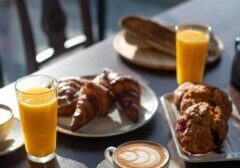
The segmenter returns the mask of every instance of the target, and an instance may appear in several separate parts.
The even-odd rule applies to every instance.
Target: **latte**
[[[113,159],[118,166],[122,168],[160,168],[164,167],[167,163],[169,159],[169,155],[167,150],[163,147],[160,145],[147,141],[134,141],[136,142],[132,142],[124,144],[118,147],[114,153],[113,158]]]

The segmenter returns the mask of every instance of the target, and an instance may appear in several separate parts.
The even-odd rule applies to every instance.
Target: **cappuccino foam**
[[[118,147],[114,154],[114,159],[117,164],[121,167],[124,168],[145,168],[160,167],[164,165],[167,162],[168,158],[168,152],[162,147],[161,146],[154,143],[148,142],[134,142],[132,143],[126,144],[122,146]]]

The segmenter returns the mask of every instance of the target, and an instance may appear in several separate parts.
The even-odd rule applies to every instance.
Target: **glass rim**
[[[57,86],[57,79],[48,75],[40,74],[31,74],[33,75],[28,75],[21,78],[16,81],[14,85],[15,86],[15,90],[23,94],[28,95],[40,95],[49,93],[53,91],[57,88],[58,84]],[[17,86],[18,83],[28,78],[33,77],[42,77],[40,76],[45,77],[51,79],[52,79],[53,83],[55,83],[55,86],[48,89],[50,90],[46,91],[45,91],[41,93],[28,93],[19,89]]]
[[[180,30],[181,27],[186,27],[186,29],[188,29],[192,27],[194,27],[191,29],[195,29],[194,28],[198,30],[201,30],[201,28],[206,30],[205,32],[206,32],[210,34],[211,34],[212,30],[212,27],[206,24],[202,23],[179,23],[181,24],[176,24],[178,25],[174,26],[174,28],[176,31]]]

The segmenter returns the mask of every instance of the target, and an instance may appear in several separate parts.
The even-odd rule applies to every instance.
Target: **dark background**
[[[26,75],[26,69],[25,56],[22,39],[18,16],[15,5],[13,0],[0,0],[0,56],[3,68],[4,78],[5,84],[12,82],[24,75]],[[107,10],[106,17],[106,38],[115,34],[119,29],[118,20],[124,16],[131,14],[138,14],[146,16],[152,16],[158,13],[160,13],[186,0],[106,0],[106,6]],[[29,10],[30,15],[31,23],[34,28],[34,38],[36,42],[38,52],[42,51],[47,47],[47,43],[46,38],[40,26],[41,22],[41,0],[26,0],[26,3]],[[79,9],[77,4],[77,0],[60,0],[62,6],[67,15],[67,36],[70,38],[78,35],[82,33],[82,29],[81,24],[79,18]],[[91,12],[93,25],[93,29],[96,36],[97,27],[96,10],[96,0],[89,0],[91,8]]]

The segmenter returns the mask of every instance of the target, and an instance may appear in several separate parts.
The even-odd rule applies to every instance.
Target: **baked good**
[[[58,109],[58,115],[72,115],[72,120],[70,126],[70,130],[74,131],[82,127],[91,121],[98,116],[102,117],[107,115],[116,104],[117,104],[118,109],[132,121],[137,122],[139,118],[140,108],[140,102],[141,92],[139,83],[133,79],[129,76],[123,75],[116,73],[109,69],[105,69],[105,70],[94,78],[83,79],[77,77],[67,78],[59,80]]]
[[[141,92],[139,84],[136,81],[129,77],[120,77],[111,82],[112,90],[114,94],[120,110],[121,111],[128,117],[131,121],[136,122],[139,120],[140,106],[140,100]]]
[[[112,70],[106,69],[104,70],[98,75],[93,79],[93,82],[97,84],[101,85],[105,87],[110,91],[112,92],[111,87],[109,80],[109,73],[113,71],[110,71]]]
[[[72,131],[74,131],[80,128],[91,121],[97,116],[106,116],[110,110],[111,109],[113,108],[115,101],[113,96],[109,90],[110,89],[108,89],[102,85],[97,84],[92,82],[88,82],[84,84],[80,90],[78,100],[76,106],[76,108],[72,117],[72,121],[70,127]]]
[[[136,41],[143,41],[145,42],[147,46],[151,46],[168,54],[171,56],[175,57],[175,31],[172,29],[145,18],[136,16],[130,16],[123,18],[121,21],[121,25],[123,29],[130,33],[131,36],[134,36],[135,40],[136,38],[140,39]],[[130,40],[126,40],[131,42],[131,38]]]
[[[108,81],[108,87],[110,87],[112,92],[113,93],[117,103],[118,107],[119,110],[128,117],[128,119],[132,121],[132,122],[136,122],[139,120],[140,106],[141,91],[139,83],[131,77],[130,76],[118,74],[110,70],[104,70],[105,76],[107,77]]]
[[[209,152],[215,150],[220,147],[227,136],[228,128],[227,122],[225,119],[219,106],[212,106],[208,103],[204,102],[200,102],[192,105],[193,106],[188,107],[183,115],[176,123],[176,131],[178,140],[184,151],[189,152],[193,154],[201,154]]]
[[[127,42],[128,43],[134,45],[138,47],[138,49],[150,50],[157,49],[147,43],[146,42],[142,37],[137,35],[136,33],[132,33],[128,31],[124,30],[123,29],[122,34]]]
[[[213,151],[222,146],[224,140],[226,139],[228,131],[228,127],[227,122],[231,115],[232,111],[232,105],[229,99],[227,94],[223,91],[213,86],[208,85],[204,84],[195,84],[187,82],[178,87],[174,92],[174,101],[180,110],[182,116],[176,122],[176,132],[178,140],[184,151],[194,154],[200,154],[209,152]]]
[[[59,116],[63,116],[72,115],[75,110],[78,99],[78,97],[80,89],[84,84],[84,83],[88,80],[77,77],[70,77],[66,78],[63,78],[59,80],[58,81],[58,114]]]
[[[189,87],[190,88],[186,90],[182,97],[182,99],[180,105],[180,110],[183,114],[187,109],[187,108],[191,106],[196,103],[201,102],[206,102],[212,105],[213,106],[219,106],[227,120],[230,118],[232,111],[232,104],[228,97],[228,95],[223,91],[213,86],[200,84],[196,84],[196,85]]]
[[[190,88],[194,86],[194,84],[190,82],[186,82],[182,84],[174,91],[174,101],[178,108],[180,107],[180,104],[183,96],[186,91],[190,89]]]

